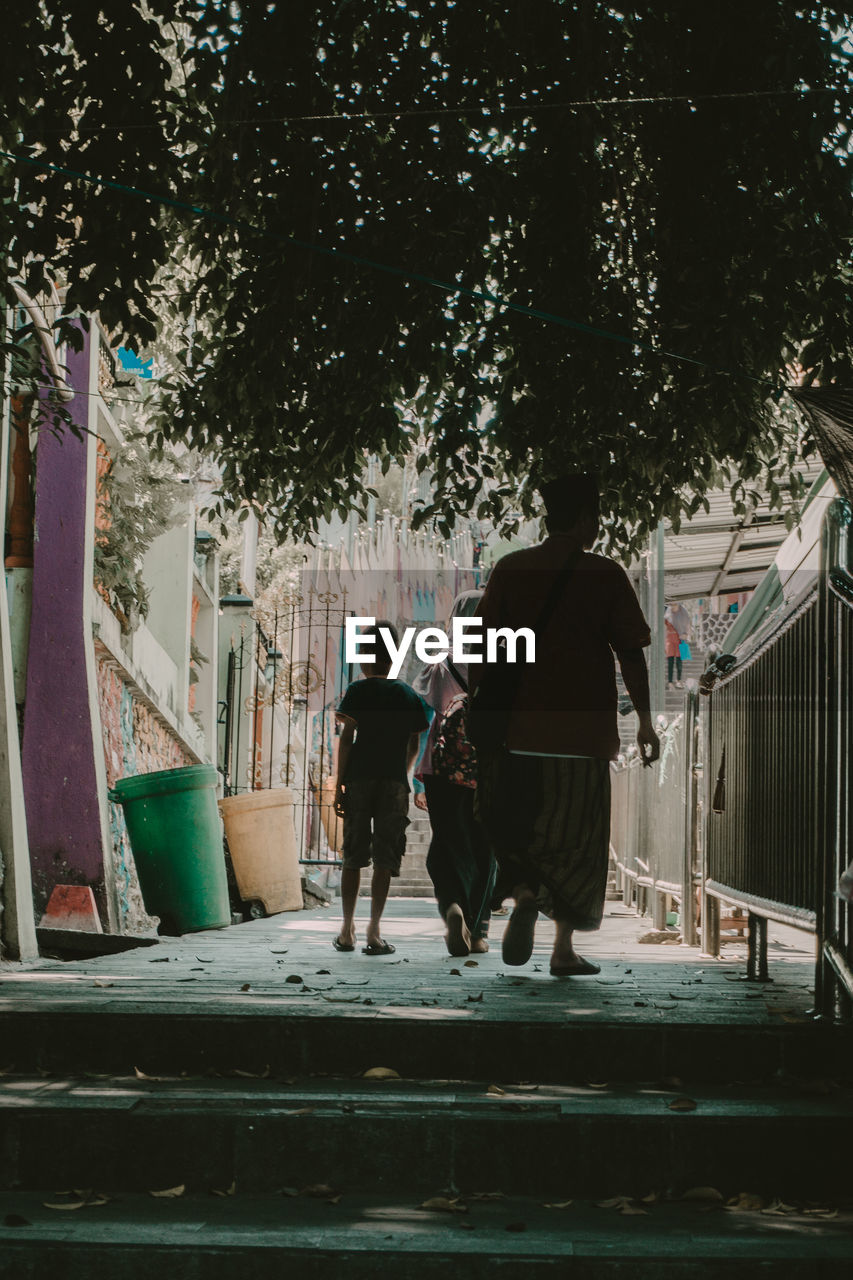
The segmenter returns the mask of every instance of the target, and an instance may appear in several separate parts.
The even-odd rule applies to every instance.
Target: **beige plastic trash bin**
[[[251,904],[260,903],[267,915],[301,909],[303,905],[300,868],[296,846],[293,817],[293,797],[290,788],[274,788],[224,798],[219,801],[238,889],[243,901]]]

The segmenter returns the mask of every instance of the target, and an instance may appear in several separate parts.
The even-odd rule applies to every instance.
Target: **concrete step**
[[[4,1198],[4,1212],[17,1226],[0,1225],[0,1280],[43,1280],[44,1276],[83,1280],[106,1273],[114,1280],[147,1280],[172,1271],[184,1280],[280,1280],[287,1275],[306,1280],[445,1280],[449,1274],[471,1280],[528,1280],[556,1276],[580,1280],[719,1280],[753,1280],[757,1269],[765,1280],[823,1280],[850,1275],[852,1216],[848,1211],[829,1221],[802,1212],[781,1216],[753,1212],[706,1212],[707,1206],[687,1202],[632,1205],[628,1214],[584,1200],[554,1209],[533,1197],[459,1201],[460,1212],[424,1211],[418,1198],[399,1193],[378,1197],[347,1191],[337,1203],[304,1195],[252,1196],[237,1189],[234,1195],[187,1194],[174,1200],[127,1195],[98,1207],[63,1213],[43,1207],[52,1195],[20,1194]]]
[[[4,1044],[15,1048],[4,1064],[20,1071],[129,1073],[136,1067],[155,1075],[237,1070],[295,1077],[314,1072],[351,1074],[375,1065],[390,1065],[407,1078],[487,1079],[499,1070],[504,1079],[559,1083],[651,1080],[674,1077],[700,1082],[768,1080],[781,1070],[793,1076],[848,1080],[853,1070],[853,1027],[804,1020],[769,1024],[731,1023],[729,1014],[715,1015],[704,1022],[680,1021],[674,1012],[665,1021],[645,1022],[646,1009],[611,1020],[582,1018],[583,1008],[568,1010],[564,1020],[544,1015],[543,1001],[528,999],[525,1014],[506,1019],[498,995],[488,1005],[464,1001],[459,1009],[443,1009],[423,996],[389,1000],[380,1007],[381,995],[365,997],[367,974],[354,969],[356,992],[330,992],[330,1004],[297,1006],[299,987],[287,986],[295,995],[292,1009],[247,999],[186,1006],[169,997],[160,1004],[106,1004],[96,1010],[67,1003],[3,1011]]]
[[[839,1195],[837,1153],[849,1151],[853,1137],[853,1094],[842,1089],[815,1096],[790,1086],[708,1088],[700,1085],[643,1085],[527,1086],[507,1082],[321,1080],[176,1079],[172,1080],[43,1078],[5,1077],[0,1095],[0,1191],[83,1187],[124,1194],[182,1185],[200,1193],[237,1184],[244,1193],[271,1193],[287,1186],[331,1184],[342,1190],[426,1197],[447,1186],[556,1199],[658,1193],[678,1197],[694,1186],[714,1186],[726,1197],[744,1189],[786,1202],[827,1199]],[[672,1104],[689,1097],[691,1110],[673,1111]]]

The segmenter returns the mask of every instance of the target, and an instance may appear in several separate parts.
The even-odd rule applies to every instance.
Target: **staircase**
[[[409,826],[406,833],[406,851],[403,859],[400,876],[392,880],[388,897],[419,898],[434,898],[433,886],[426,869],[426,859],[431,838],[431,829],[427,814],[412,803],[409,814]],[[370,893],[370,875],[365,873],[362,877],[361,896],[368,897]]]
[[[47,1006],[36,999],[3,1009],[4,1046],[14,1065],[0,1080],[0,1280],[84,1279],[146,1280],[169,1271],[191,1280],[282,1280],[445,1280],[448,1275],[490,1280],[558,1275],[585,1280],[707,1280],[724,1274],[732,1280],[822,1280],[851,1275],[853,1224],[847,1175],[853,1132],[851,1031],[792,1016],[776,1025],[733,1025],[710,1004],[706,1019],[687,1020],[684,1004],[658,1022],[636,1008],[613,1019],[584,1017],[585,1001],[607,1005],[606,988],[626,981],[614,968],[603,984],[566,988],[566,1013],[541,1017],[551,984],[530,974],[501,972],[498,957],[460,974],[476,1001],[449,1011],[409,999],[365,1008],[363,974],[381,973],[405,987],[417,965],[370,969],[378,962],[331,960],[327,937],[315,959],[340,968],[359,993],[342,995],[340,1007],[272,1008],[239,993],[188,1012],[166,999],[127,1008],[105,991]],[[514,1022],[501,1015],[501,991],[524,982],[524,1014]],[[209,935],[189,942],[203,964],[217,950]],[[450,959],[435,952],[435,982],[452,983]],[[110,986],[110,964],[100,961],[94,986]],[[292,943],[278,982],[296,965]]]

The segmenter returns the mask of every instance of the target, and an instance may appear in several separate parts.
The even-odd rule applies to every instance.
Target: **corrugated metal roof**
[[[735,514],[730,493],[726,490],[715,490],[707,493],[708,511],[703,508],[691,519],[683,521],[677,534],[666,522],[664,534],[664,557],[667,597],[694,598],[720,593],[753,589],[773,562],[779,548],[789,535],[784,522],[784,511],[770,511],[768,496],[764,495],[748,520]],[[798,469],[808,490],[824,469],[819,459]]]

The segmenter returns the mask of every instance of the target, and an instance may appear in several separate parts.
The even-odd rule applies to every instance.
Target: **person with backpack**
[[[415,773],[425,789],[414,797],[416,806],[428,810],[432,832],[426,867],[432,881],[440,915],[446,924],[445,942],[450,955],[457,957],[487,952],[491,899],[497,867],[488,836],[474,814],[474,798],[477,781],[476,753],[466,736],[468,664],[454,664],[449,658],[438,664],[425,664],[414,682],[414,687],[434,713],[424,751]],[[472,589],[455,598],[450,617],[473,616],[483,592]]]

